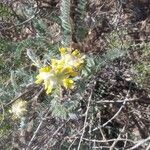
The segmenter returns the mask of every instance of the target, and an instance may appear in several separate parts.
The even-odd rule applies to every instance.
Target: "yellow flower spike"
[[[63,48],[59,48],[59,50],[61,54],[61,58],[59,59],[51,59],[51,65],[39,69],[39,74],[37,75],[35,83],[39,84],[43,82],[47,95],[48,94],[52,93],[53,89],[56,89],[56,87],[63,86],[67,89],[73,89],[74,87],[74,82],[72,78],[78,76],[79,74],[79,72],[84,63],[84,59],[85,57],[80,54],[79,50],[75,49],[75,50],[70,49],[72,48],[65,48],[61,47]]]
[[[63,79],[63,86],[67,89],[73,89],[74,87],[74,81],[72,79],[68,78],[69,79],[65,78],[67,79]]]

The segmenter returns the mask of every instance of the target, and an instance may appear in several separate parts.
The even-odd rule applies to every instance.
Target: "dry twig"
[[[133,150],[137,148],[143,144],[150,140],[150,135],[149,137],[143,140],[138,141],[136,145],[135,145],[129,149],[127,150]]]
[[[85,114],[84,126],[83,129],[82,134],[80,138],[80,139],[77,150],[79,150],[81,145],[84,134],[86,126],[88,116],[88,112],[90,107],[90,104],[92,96],[93,91],[92,90],[88,100],[87,108]]]

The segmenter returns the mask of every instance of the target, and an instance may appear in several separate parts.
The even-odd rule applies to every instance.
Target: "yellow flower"
[[[68,75],[72,77],[78,76],[78,73],[74,68],[70,67],[65,67],[63,71],[64,73],[64,74]]]
[[[45,91],[46,89],[47,94],[51,93],[51,92],[53,88],[56,84],[54,81],[55,81],[55,77],[53,73],[52,74],[52,70],[50,66],[45,66],[47,67],[43,67],[39,69],[39,73],[36,77],[37,80],[34,82],[37,84],[39,84],[43,82],[43,83],[45,87]]]
[[[52,60],[52,62],[53,66],[57,64],[60,64],[61,61],[61,64],[65,67],[72,67],[72,68],[80,70],[84,63],[85,57],[86,56],[82,56],[79,51],[80,50],[75,49],[75,50],[70,49],[72,48],[65,48],[61,47],[63,48],[59,48],[59,50],[61,54],[61,59],[59,60]]]
[[[58,59],[51,59],[51,65],[53,69],[59,65],[63,65],[64,62]]]
[[[21,118],[27,110],[26,111],[27,102],[19,99],[20,100],[18,100],[15,102],[13,104],[11,108],[10,112],[13,113],[13,117],[17,118]]]
[[[70,80],[68,81],[69,80],[68,79],[71,75],[75,75],[75,72],[70,68],[62,68],[64,67],[60,65],[56,65],[54,68],[50,69],[47,68],[49,67],[44,67],[40,69],[39,68],[39,73],[36,78],[38,79],[34,82],[37,84],[40,84],[42,81],[47,94],[49,94],[53,91],[52,90],[59,86],[63,86],[68,89],[70,88],[74,88],[72,87],[74,86],[71,86],[71,81]],[[69,81],[67,82],[69,83],[68,84],[65,82]],[[69,82],[70,81],[70,85]],[[73,82],[72,84],[73,85]]]
[[[75,50],[72,52],[72,56],[80,56],[80,54],[79,50],[75,49],[77,50]]]
[[[45,66],[47,67],[44,67],[40,69],[39,68],[39,72],[50,72],[51,69],[50,66]]]
[[[62,56],[63,55],[66,53],[67,49],[62,47],[63,48],[59,48],[59,50]]]
[[[60,60],[52,59],[51,61],[52,65],[51,65],[55,73],[58,74],[62,73],[62,72],[64,68],[64,61]]]
[[[80,70],[82,66],[84,63],[85,56],[81,56],[78,50],[73,51],[70,55],[70,53],[68,53],[62,56],[62,60],[64,61],[64,65],[67,66],[73,67],[75,69]]]
[[[54,59],[51,60],[52,66],[52,67],[55,73],[57,74],[61,74],[71,76],[77,76],[78,74],[72,66],[67,64],[66,63],[63,59],[58,60]]]
[[[51,75],[51,71],[50,73],[51,69],[50,66],[45,66],[47,67],[40,68],[39,71],[39,75],[36,76],[36,80],[37,79],[35,82],[36,84],[40,84],[43,80],[47,80]]]
[[[63,79],[63,86],[67,89],[73,89],[74,87],[74,81],[72,79],[68,78],[69,79]]]
[[[67,89],[71,89],[74,88],[74,84],[73,77],[75,77],[79,75],[79,71],[84,63],[84,61],[85,57],[81,55],[79,51],[77,49],[73,51],[72,52],[71,48],[59,48],[59,50],[61,54],[61,58],[59,59],[51,59],[51,65],[44,67],[43,67],[39,69],[39,73],[36,77],[37,80],[34,82],[37,84],[43,83],[47,94],[50,94],[54,88],[55,89],[58,86],[63,86]]]
[[[84,64],[85,61],[84,60],[85,57],[83,55],[83,57],[77,60],[74,65],[76,69],[77,68],[79,71],[81,69]]]

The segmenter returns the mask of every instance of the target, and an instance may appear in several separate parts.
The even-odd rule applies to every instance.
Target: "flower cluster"
[[[36,84],[40,84],[43,83],[47,94],[50,94],[54,88],[55,89],[57,88],[55,87],[61,86],[65,87],[67,89],[73,89],[74,87],[74,77],[78,76],[81,69],[84,63],[84,61],[85,57],[81,55],[79,51],[77,50],[73,50],[70,48],[60,48],[59,50],[61,54],[61,58],[59,59],[51,59],[51,64],[46,66],[39,69],[39,73],[36,77],[37,80],[35,82]]]

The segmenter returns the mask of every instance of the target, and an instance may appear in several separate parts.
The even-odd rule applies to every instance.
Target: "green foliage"
[[[12,13],[10,7],[2,3],[0,3],[0,20],[8,20],[12,15]]]
[[[61,13],[61,17],[60,15],[61,21],[61,22],[63,33],[63,44],[66,46],[68,46],[70,43],[72,39],[73,25],[72,23],[71,25],[70,11],[71,1],[69,0],[62,0],[61,3],[61,8],[60,6]]]
[[[1,122],[0,123],[1,128],[0,128],[0,138],[2,138],[2,136],[4,136],[4,134],[8,134],[12,128],[11,125],[8,123],[8,120],[2,120],[5,119],[5,118],[2,117],[8,117],[8,116],[3,116],[3,114],[0,114],[0,120]],[[5,113],[5,112],[4,112]],[[5,114],[4,114],[5,115]],[[7,119],[8,119],[8,118]],[[10,118],[9,119],[10,119]]]
[[[108,47],[111,49],[118,48],[116,49],[127,50],[130,46],[131,43],[128,38],[127,40],[127,38],[126,35],[127,37],[127,31],[126,30],[122,30],[120,29],[119,31],[115,31],[111,32],[107,38],[108,38],[109,42]]]
[[[55,118],[66,119],[67,117],[68,110],[67,109],[63,104],[62,105],[59,98],[58,100],[55,98],[51,100],[51,106],[52,114]]]
[[[20,42],[18,42],[15,53],[15,59],[17,60],[24,59],[20,56],[22,56],[22,54],[26,53],[27,49],[30,49],[40,57],[52,57],[57,55],[58,53],[58,46],[53,44],[49,43],[45,37],[41,36],[40,37],[34,38],[29,38]]]
[[[0,79],[2,82],[8,80],[10,73],[9,75],[11,68],[12,70],[14,66],[12,65],[15,65],[11,62],[13,62],[13,54],[15,50],[16,46],[16,44],[12,42],[10,42],[3,38],[1,38],[0,43],[0,51],[2,52],[0,56]]]
[[[77,4],[75,18],[75,35],[78,42],[80,42],[84,39],[86,34],[87,34],[88,30],[85,26],[85,24],[84,20],[86,12],[85,10],[88,0],[77,0]]]
[[[134,68],[137,72],[137,74],[135,78],[135,81],[141,85],[141,86],[145,88],[150,89],[150,77],[149,79],[150,75],[150,60],[149,62],[150,58],[150,44],[145,44],[143,48],[141,59],[138,64],[135,65]]]
[[[113,50],[112,49],[107,51],[106,54],[101,55],[103,56],[95,56],[92,54],[88,56],[87,56],[85,69],[82,71],[84,72],[82,72],[85,77],[89,77],[91,75],[98,73],[100,71],[101,67],[116,59],[125,55],[126,53],[127,52],[118,48],[117,48]]]
[[[70,0],[62,0],[61,3],[61,18],[60,16],[62,23],[61,23],[63,30],[63,43],[66,47],[67,46],[69,42],[70,43],[73,37],[71,36],[75,36],[75,37],[79,43],[80,42],[85,38],[85,35],[87,35],[88,30],[85,26],[84,17],[85,19],[85,10],[87,2],[87,0],[77,0],[74,5],[76,5],[76,6],[75,10],[70,10],[71,2]],[[72,13],[76,15],[72,18],[71,18],[70,14]]]
[[[5,51],[3,52],[7,51],[7,49],[9,45],[9,44],[5,39],[1,38],[0,41],[0,51],[2,52]]]

